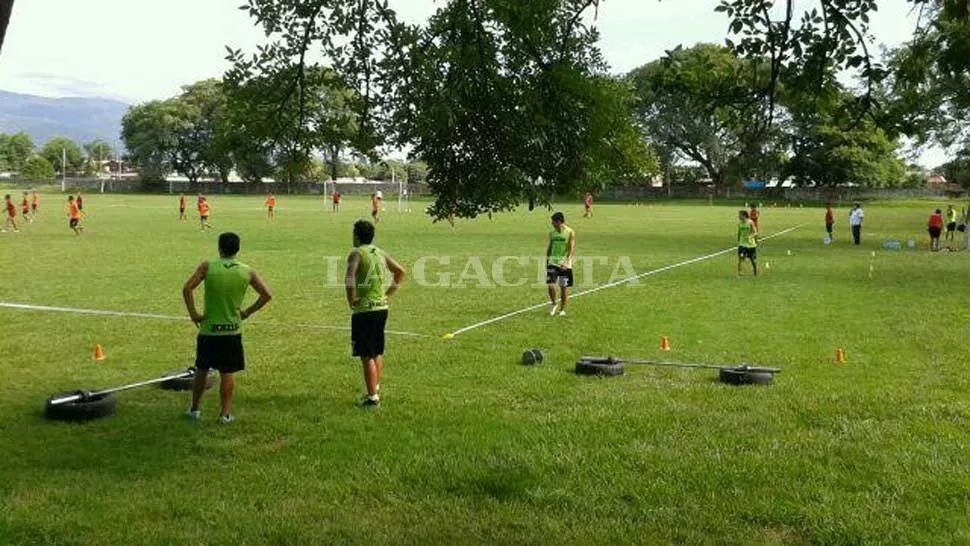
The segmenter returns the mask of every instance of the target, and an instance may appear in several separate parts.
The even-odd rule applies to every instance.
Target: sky
[[[175,96],[181,86],[212,77],[220,77],[228,67],[225,57],[225,45],[251,52],[266,39],[246,13],[237,8],[244,0],[16,0],[7,35],[0,53],[0,90],[54,97],[74,96],[115,98],[133,103]],[[726,37],[727,17],[712,10],[718,5],[718,0],[602,0],[596,23],[602,35],[601,48],[613,71],[625,72],[662,56],[667,49],[699,42],[720,42]],[[895,45],[911,37],[915,21],[906,0],[879,0],[880,11],[872,18],[871,29],[878,43]],[[392,7],[405,19],[416,22],[426,19],[444,0],[389,0]],[[932,164],[942,152],[934,149],[920,162]],[[816,0],[803,0],[806,7]]]

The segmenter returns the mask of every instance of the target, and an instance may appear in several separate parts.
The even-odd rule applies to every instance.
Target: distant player
[[[835,218],[834,212],[832,207],[832,203],[828,203],[827,206],[825,216],[825,225],[826,233],[831,241],[833,234],[833,229]]]
[[[30,204],[28,196],[28,192],[24,191],[21,206],[22,216],[25,223],[32,223],[32,218],[30,214]]]
[[[201,197],[201,199],[198,204],[199,213],[200,217],[200,229],[203,230],[213,228],[209,222],[210,212],[210,207],[205,197]]]
[[[559,287],[560,295],[558,310],[560,316],[565,317],[568,300],[568,288],[574,285],[572,266],[575,256],[576,240],[574,230],[566,225],[563,213],[557,211],[552,217],[552,228],[549,233],[549,240],[546,251],[547,265],[546,281],[551,304],[550,316],[557,314],[556,288]]]
[[[334,190],[331,196],[332,204],[332,212],[336,213],[340,211],[339,210],[341,199],[341,195],[339,191]]]
[[[592,218],[592,213],[593,197],[591,193],[587,192],[584,196],[584,206],[585,210],[583,218]]]
[[[273,220],[271,219],[275,219],[275,213],[276,199],[272,193],[267,194],[266,204],[267,208],[267,218]]]
[[[180,194],[179,203],[179,222],[185,222],[187,219],[185,212],[186,208],[186,197],[184,193]]]
[[[361,404],[366,407],[375,407],[380,405],[380,382],[384,363],[383,356],[385,348],[385,328],[388,316],[388,300],[401,286],[406,276],[404,268],[386,253],[374,245],[375,225],[365,220],[358,220],[353,227],[353,248],[349,254],[345,280],[347,301],[352,311],[351,335],[352,355],[361,359],[367,393]],[[385,288],[385,266],[393,275],[392,283]]]
[[[83,212],[83,197],[79,192],[76,197],[76,203],[79,211]]]
[[[954,205],[949,205],[946,214],[946,233],[945,240],[949,241],[954,240],[957,226],[957,212],[953,206]]]
[[[746,258],[751,262],[754,276],[758,276],[757,259],[757,247],[758,229],[756,224],[750,218],[749,211],[741,210],[739,213],[739,222],[737,231],[738,249],[738,260],[737,273],[740,278],[742,271],[742,266]]]
[[[5,199],[6,211],[4,228],[0,232],[6,232],[8,227],[12,228],[13,232],[20,232],[16,224],[16,207],[12,199],[10,194],[6,194]]]
[[[759,221],[760,215],[757,204],[752,203],[750,207],[749,217],[757,230],[759,227]]]
[[[80,235],[84,228],[80,224],[82,212],[73,196],[69,196],[68,201],[68,207],[69,227],[73,230],[76,235]]]
[[[927,225],[930,238],[930,251],[940,251],[940,237],[943,226],[943,217],[941,209],[936,209],[934,213],[930,217]]]
[[[31,207],[32,215],[36,217],[39,207],[39,195],[37,191],[32,191],[32,200]]]
[[[371,195],[372,217],[374,220],[375,224],[380,222],[379,214],[380,210],[380,200],[376,193]]]
[[[240,246],[240,238],[234,233],[222,233],[218,240],[219,259],[202,262],[183,286],[182,295],[190,318],[199,327],[195,364],[197,371],[193,388],[192,401],[188,416],[198,420],[201,416],[200,404],[209,370],[214,369],[220,372],[220,397],[221,401],[220,422],[224,424],[232,423],[231,407],[234,385],[234,374],[244,370],[245,363],[241,332],[242,322],[266,305],[272,298],[269,288],[254,269],[236,259]],[[196,310],[193,291],[204,282],[204,310],[202,315]],[[250,286],[258,293],[258,299],[246,309],[242,307],[245,294]]]

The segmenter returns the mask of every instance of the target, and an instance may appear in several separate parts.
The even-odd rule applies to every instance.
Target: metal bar
[[[90,396],[95,397],[149,385],[161,383],[170,380],[192,377],[196,374],[194,370],[189,370],[173,375],[136,383],[90,393]],[[82,395],[76,394],[69,396],[52,400],[48,404],[52,406],[76,401],[84,398]]]
[[[705,364],[680,363],[664,361],[644,360],[630,360],[617,358],[613,358],[612,361],[624,364],[629,364],[648,365],[662,367],[689,368],[700,369],[736,369],[743,367],[745,371],[757,373],[780,373],[782,369],[748,366],[747,367],[741,366],[715,365]],[[591,362],[600,361],[609,361],[612,357],[581,357],[581,361],[587,361]]]

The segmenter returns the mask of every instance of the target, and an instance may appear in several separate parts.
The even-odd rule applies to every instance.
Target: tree
[[[805,137],[808,143],[802,153],[792,158],[789,168],[789,173],[803,180],[809,180],[825,186],[836,186],[850,184],[873,188],[898,187],[905,183],[906,167],[903,161],[895,156],[896,144],[888,138],[882,130],[868,123],[851,130],[825,125],[817,127]]]
[[[10,163],[8,157],[8,145],[10,137],[0,131],[0,172],[4,172],[11,169]]]
[[[44,158],[54,167],[56,172],[63,176],[72,173],[76,175],[82,171],[84,164],[84,157],[79,146],[70,139],[63,137],[55,137],[47,142],[38,154]],[[67,172],[62,172],[65,168]]]
[[[958,184],[964,188],[970,188],[970,149],[964,148],[958,152],[954,159],[934,169],[934,173],[941,174],[946,178],[948,182]]]
[[[27,160],[20,172],[22,178],[26,180],[32,181],[49,180],[55,178],[55,169],[47,159],[40,155],[34,155]]]
[[[131,157],[139,166],[139,171],[142,179],[148,181],[162,181],[171,169],[171,155],[176,143],[177,119],[170,104],[165,101],[153,101],[143,104],[132,106],[122,119],[122,138]]]
[[[34,154],[35,146],[33,141],[30,136],[23,132],[19,132],[11,136],[7,142],[7,151],[6,155],[9,166],[15,172],[20,172],[24,167],[28,159]]]
[[[628,77],[635,90],[636,98],[635,115],[648,140],[657,148],[682,159],[695,162],[703,167],[719,192],[730,178],[769,170],[770,146],[777,135],[771,132],[766,119],[769,107],[756,91],[766,77],[765,65],[741,60],[729,48],[708,44],[699,44],[689,49],[677,48],[661,59],[634,70]]]
[[[100,139],[97,139],[83,146],[85,154],[85,175],[90,176],[100,174],[103,170],[103,162],[111,159],[114,154],[112,147],[106,142]]]

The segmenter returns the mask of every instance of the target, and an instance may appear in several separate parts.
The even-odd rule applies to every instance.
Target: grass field
[[[846,210],[839,210],[835,244],[822,245],[822,209],[766,208],[760,221],[765,234],[806,223],[760,248],[764,276],[737,278],[731,253],[576,299],[565,319],[533,311],[441,341],[442,334],[544,301],[533,263],[516,272],[527,286],[479,287],[468,258],[478,256],[487,272],[500,256],[542,256],[549,214],[522,212],[460,222],[456,232],[419,214],[386,213],[375,241],[411,270],[421,257],[451,257],[449,266],[426,260],[427,272],[467,273],[463,287],[407,283],[392,302],[390,329],[427,336],[389,336],[381,410],[367,412],[355,406],[363,389],[360,365],[350,358],[348,332],[349,318],[341,287],[328,281],[328,257],[345,258],[353,221],[369,211],[364,200],[347,200],[337,216],[318,198],[281,196],[277,221],[267,222],[260,197],[212,197],[214,230],[202,233],[195,222],[178,224],[174,197],[89,195],[85,234],[70,234],[57,196],[45,195],[39,221],[0,238],[0,278],[5,302],[183,316],[180,287],[202,258],[214,257],[219,230],[235,230],[243,237],[240,258],[261,272],[276,298],[246,326],[247,371],[238,378],[234,424],[217,424],[217,394],[207,394],[201,423],[184,419],[189,395],[148,388],[119,394],[117,415],[82,425],[45,421],[43,400],[62,390],[105,387],[149,379],[193,363],[195,327],[183,321],[0,309],[0,544],[339,544],[885,543],[970,543],[970,491],[966,296],[969,252],[929,253],[923,227],[934,202],[869,204],[861,248],[850,245]],[[593,220],[581,220],[577,203],[561,206],[578,235],[578,254],[610,259],[578,283],[591,286],[608,281],[623,256],[639,274],[726,248],[734,244],[735,207],[675,203],[646,206],[597,205]],[[607,354],[688,362],[753,363],[784,368],[774,386],[736,388],[717,383],[708,371],[634,367],[618,379],[590,379],[570,373],[578,356]],[[536,368],[518,365],[523,349],[543,348],[547,361]],[[916,239],[917,250],[883,251],[882,241]],[[91,347],[104,345],[107,360],[92,362]],[[834,364],[835,348],[844,348],[849,362]],[[668,336],[672,351],[658,351],[659,336]]]

